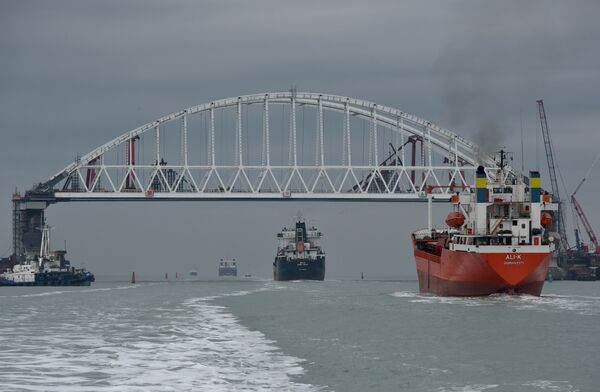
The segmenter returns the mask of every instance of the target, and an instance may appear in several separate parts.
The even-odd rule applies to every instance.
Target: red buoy
[[[131,279],[131,283],[134,284],[136,283],[136,277],[135,272],[136,271],[132,272]]]
[[[454,211],[456,212],[451,212],[447,215],[446,222],[447,225],[454,228],[459,228],[464,225],[465,221],[465,217],[462,212],[458,211]]]
[[[544,212],[541,212],[540,222],[542,226],[546,228],[547,227],[551,226],[552,224],[553,219],[551,214],[547,212],[543,211]]]

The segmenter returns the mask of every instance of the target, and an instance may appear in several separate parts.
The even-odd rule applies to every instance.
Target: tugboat
[[[225,260],[221,259],[219,263],[219,267],[218,274],[219,277],[237,277],[237,263],[235,259],[229,260]]]
[[[322,237],[322,233],[313,226],[308,229],[305,221],[303,217],[298,217],[294,227],[290,228],[284,227],[281,232],[277,234],[279,244],[273,267],[274,280],[278,281],[301,280],[324,280],[325,272],[325,253],[323,252],[319,242]]]
[[[42,230],[42,238],[39,256],[38,255],[37,260],[33,259],[14,265],[12,269],[8,269],[3,273],[0,274],[0,286],[88,286],[96,280],[93,274],[83,269],[75,269],[65,257],[66,250],[50,252],[50,229],[48,225],[45,225]]]
[[[489,184],[483,166],[478,166],[476,173],[476,191],[453,194],[451,200],[454,211],[449,213],[446,222],[449,228],[437,229],[431,227],[431,201],[433,196],[429,194],[429,228],[412,232],[412,238],[420,291],[442,296],[485,296],[496,293],[540,295],[546,278],[554,246],[555,234],[547,231],[552,222],[552,216],[548,211],[557,211],[557,204],[552,202],[552,196],[541,191],[540,172],[530,172],[528,185],[524,177],[516,174],[505,168],[506,153],[500,150],[500,161],[493,180]]]

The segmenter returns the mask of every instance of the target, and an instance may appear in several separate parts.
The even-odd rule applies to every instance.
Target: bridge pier
[[[45,209],[55,201],[53,192],[42,192],[35,189],[26,192],[24,196],[17,192],[13,193],[12,201],[13,205],[12,219],[13,249],[13,253],[11,257],[13,261],[21,261],[33,257],[39,253],[40,245],[42,237],[42,228],[45,223]]]

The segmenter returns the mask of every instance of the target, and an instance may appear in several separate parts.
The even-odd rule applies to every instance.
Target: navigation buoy
[[[131,283],[134,284],[136,283],[136,278],[135,271],[133,271],[131,277]]]

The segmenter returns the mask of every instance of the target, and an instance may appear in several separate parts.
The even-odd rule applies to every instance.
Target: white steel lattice
[[[41,185],[39,189],[54,190],[57,201],[76,200],[181,200],[298,199],[336,200],[426,200],[425,193],[430,192],[439,198],[446,198],[455,190],[470,186],[476,166],[481,164],[492,174],[495,163],[491,157],[481,153],[474,144],[451,132],[413,115],[388,107],[357,99],[323,94],[292,91],[241,96],[210,102],[173,113],[125,133],[79,158]],[[168,154],[180,156],[166,160]]]

